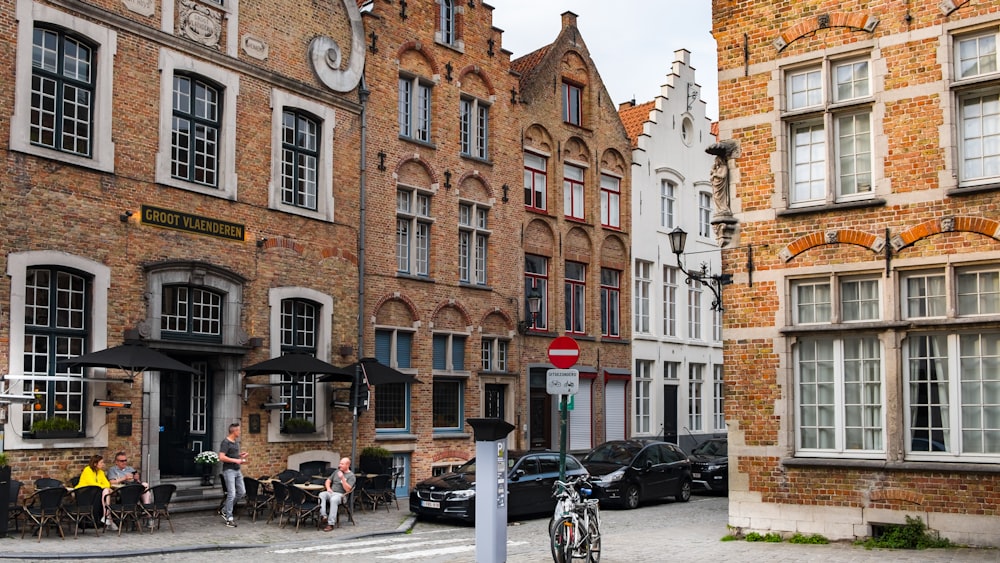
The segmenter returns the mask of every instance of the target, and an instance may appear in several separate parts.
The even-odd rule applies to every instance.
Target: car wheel
[[[677,501],[682,502],[687,502],[691,499],[691,494],[692,484],[690,480],[684,480],[681,485],[680,489],[675,497]]]
[[[634,509],[638,507],[640,502],[639,489],[636,485],[632,484],[632,485],[627,486],[623,499],[625,507],[629,509]]]

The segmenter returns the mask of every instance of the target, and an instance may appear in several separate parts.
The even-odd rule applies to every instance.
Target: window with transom
[[[94,47],[83,39],[61,30],[36,27],[33,34],[30,136],[32,144],[89,158],[92,154],[94,97],[96,84]]]
[[[1000,182],[1000,69],[997,62],[997,47],[998,29],[993,27],[983,31],[954,38],[955,74],[952,85],[954,94],[957,98],[958,120],[957,126],[959,141],[959,186],[975,186]]]
[[[839,60],[826,59],[814,66],[786,70],[784,74],[785,104],[783,116],[788,130],[789,183],[787,196],[789,207],[806,206],[873,197],[873,84],[870,61],[866,56]]]
[[[664,266],[663,271],[662,302],[663,336],[678,336],[678,331],[677,327],[679,286],[678,281],[678,269],[670,266]]]
[[[581,263],[568,261],[565,264],[565,275],[564,279],[565,289],[565,329],[567,333],[585,334],[585,306],[586,284],[586,265]]]
[[[547,330],[548,282],[548,259],[542,256],[525,254],[525,278],[524,282],[525,290],[524,300],[525,316],[528,322],[528,327],[533,330]],[[536,295],[540,297],[540,303],[538,312],[533,314],[528,307],[528,295]]]
[[[579,126],[582,124],[582,87],[578,85],[567,82],[562,82],[562,99],[563,103],[562,116],[564,122]]]
[[[189,338],[211,340],[222,340],[222,319],[223,311],[222,294],[201,287],[185,285],[163,285],[162,290],[160,331],[164,338]]]
[[[389,383],[380,385],[375,390],[375,427],[377,433],[392,432],[407,432],[410,427],[410,383]],[[413,332],[394,328],[377,328],[375,332],[375,357],[379,362],[396,369],[407,369],[411,367]]]
[[[564,213],[566,217],[582,221],[585,219],[584,202],[584,169],[580,167],[568,164],[564,164],[564,184],[563,188],[564,196]]]
[[[422,276],[429,276],[430,243],[431,227],[433,220],[431,216],[431,195],[414,189],[398,188],[397,193],[396,204],[397,221],[396,244],[397,271],[401,273]]]
[[[602,336],[615,337],[620,337],[620,287],[621,271],[602,267],[601,274],[600,296],[601,300],[601,316]]]
[[[652,378],[653,360],[637,360],[635,362],[634,387],[634,428],[636,434],[647,434],[651,431],[652,411]]]
[[[601,207],[601,220],[602,226],[616,229],[621,227],[620,198],[620,188],[621,180],[619,178],[605,174],[601,174],[600,185]]]
[[[508,372],[508,353],[509,339],[498,337],[492,337],[484,335],[481,340],[481,370],[491,372]]]
[[[547,193],[547,159],[541,156],[528,152],[524,152],[524,177],[525,205],[527,209],[531,210],[545,212],[547,208],[547,203],[546,199]]]
[[[196,75],[174,74],[173,81],[171,164],[171,175],[175,178],[205,186],[216,187],[218,183],[219,146],[220,142],[222,90],[214,84]]]
[[[459,280],[464,283],[480,285],[486,285],[487,280],[488,253],[490,232],[489,227],[489,208],[477,203],[459,203],[459,237],[458,244]]]
[[[635,264],[634,295],[635,304],[634,305],[634,330],[638,333],[650,333],[650,295],[652,282],[651,277],[652,262],[638,260]]]
[[[432,83],[414,76],[400,75],[399,79],[398,106],[398,121],[400,137],[425,143],[430,143],[431,121]]]
[[[317,336],[319,308],[316,303],[303,299],[284,299],[281,303],[280,336],[281,354],[297,353],[315,356],[317,351]],[[280,400],[288,405],[280,410],[280,423],[282,427],[288,418],[303,418],[315,422],[315,377],[298,377],[282,373],[279,377],[279,392]]]
[[[283,204],[313,210],[317,209],[317,190],[319,170],[320,140],[320,122],[313,117],[303,112],[290,109],[282,112],[282,145],[281,200]]]
[[[484,101],[464,95],[460,101],[460,151],[463,156],[468,156],[483,160],[489,160],[489,105]]]

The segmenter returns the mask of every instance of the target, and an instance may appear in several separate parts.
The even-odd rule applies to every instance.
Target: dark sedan
[[[727,438],[713,438],[701,443],[692,450],[690,455],[692,476],[695,486],[712,491],[723,492],[728,492],[728,455]]]
[[[690,500],[692,483],[689,458],[674,444],[646,439],[634,439],[607,442],[592,450],[583,460],[584,466],[591,475],[598,496],[602,503],[608,502],[635,509],[642,501],[672,496],[682,503]]]
[[[519,517],[552,512],[556,503],[552,495],[553,485],[559,475],[559,453],[545,450],[523,452],[508,452],[508,518]],[[453,518],[473,523],[475,517],[475,458],[458,468],[455,472],[429,478],[418,483],[410,493],[410,511],[420,517]],[[566,455],[566,476],[586,475],[586,471],[575,457]]]

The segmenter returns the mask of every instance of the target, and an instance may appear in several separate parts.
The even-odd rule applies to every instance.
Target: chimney
[[[562,21],[562,25],[563,29],[570,27],[576,27],[577,23],[577,14],[570,11],[566,11],[561,14]]]

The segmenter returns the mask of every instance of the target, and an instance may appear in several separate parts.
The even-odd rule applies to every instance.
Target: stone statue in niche
[[[714,159],[709,176],[712,189],[714,213],[711,222],[719,245],[725,247],[731,242],[737,221],[733,216],[731,208],[731,190],[729,160],[735,157],[739,147],[736,141],[726,140],[711,145],[706,149],[706,153],[713,155]]]

